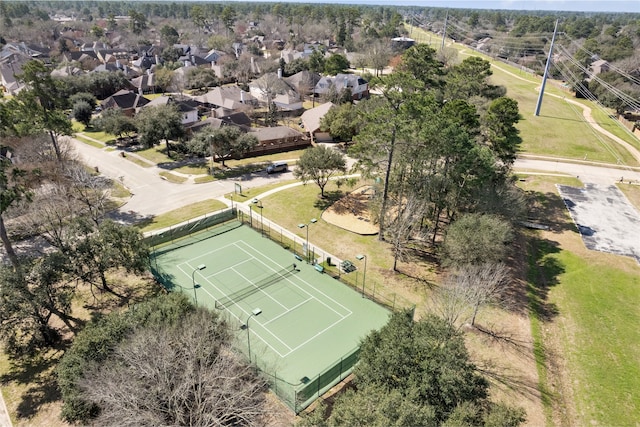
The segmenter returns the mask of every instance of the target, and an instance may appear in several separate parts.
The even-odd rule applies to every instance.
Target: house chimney
[[[117,58],[116,61],[116,66],[119,70],[120,69],[122,68],[119,60]]]
[[[280,68],[278,68],[277,73],[278,79],[282,79],[282,69]]]
[[[155,55],[155,63],[158,65],[160,65],[160,59],[158,55]]]
[[[244,92],[242,89],[240,92],[240,102],[243,103],[244,103]]]

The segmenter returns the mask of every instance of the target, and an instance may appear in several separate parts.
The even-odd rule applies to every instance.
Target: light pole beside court
[[[308,264],[310,260],[309,247],[309,225],[317,222],[317,218],[313,218],[308,222],[310,223],[302,223],[298,224],[298,227],[302,229],[302,228],[306,228],[306,260]]]
[[[362,297],[366,296],[365,295],[366,272],[367,259],[366,255],[362,254],[359,254],[354,257],[359,260],[363,260],[364,258],[364,265],[363,278],[362,293]]]
[[[263,217],[263,208],[262,201],[257,199],[258,198],[254,198],[252,202],[256,207],[260,209],[260,215],[261,233],[261,237],[264,237]]]
[[[249,321],[252,317],[260,315],[263,311],[259,308],[254,308],[252,312],[247,319],[246,323],[243,325],[243,329],[246,329],[247,333],[248,347],[248,352],[249,362],[251,365],[251,357],[250,342],[250,338]]]
[[[195,282],[195,275],[196,271],[200,271],[205,269],[207,265],[203,264],[200,264],[193,270],[192,275],[192,284],[194,292],[194,299],[196,307],[198,305],[197,298],[197,294],[196,292],[197,286]]]

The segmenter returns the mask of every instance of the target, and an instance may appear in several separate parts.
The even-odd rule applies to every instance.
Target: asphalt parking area
[[[578,188],[562,185],[558,185],[559,192],[573,219],[588,249],[632,257],[640,263],[640,214],[615,185],[605,186],[586,183],[584,188]]]

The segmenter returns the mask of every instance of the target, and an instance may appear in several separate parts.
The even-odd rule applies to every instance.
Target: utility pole
[[[442,39],[441,50],[444,49],[445,45],[446,32],[447,28],[448,15],[448,11],[447,10],[444,23],[443,34]]]
[[[539,116],[541,106],[547,78],[548,78],[548,74],[552,58],[553,50],[556,34],[557,34],[558,20],[556,20],[554,30],[547,60],[544,73],[539,95],[534,115]]]

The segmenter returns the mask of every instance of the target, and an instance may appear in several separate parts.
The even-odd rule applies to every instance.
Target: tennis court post
[[[194,301],[196,306],[198,305],[197,298],[197,293],[196,291],[197,287],[195,281],[195,275],[196,271],[200,271],[205,269],[207,265],[203,264],[200,264],[193,270],[192,275],[192,284],[194,292]]]
[[[263,311],[259,308],[254,308],[252,312],[247,319],[246,323],[243,325],[247,332],[248,348],[249,365],[252,361],[251,357],[250,340],[250,336],[249,321],[252,317],[260,315]]]

